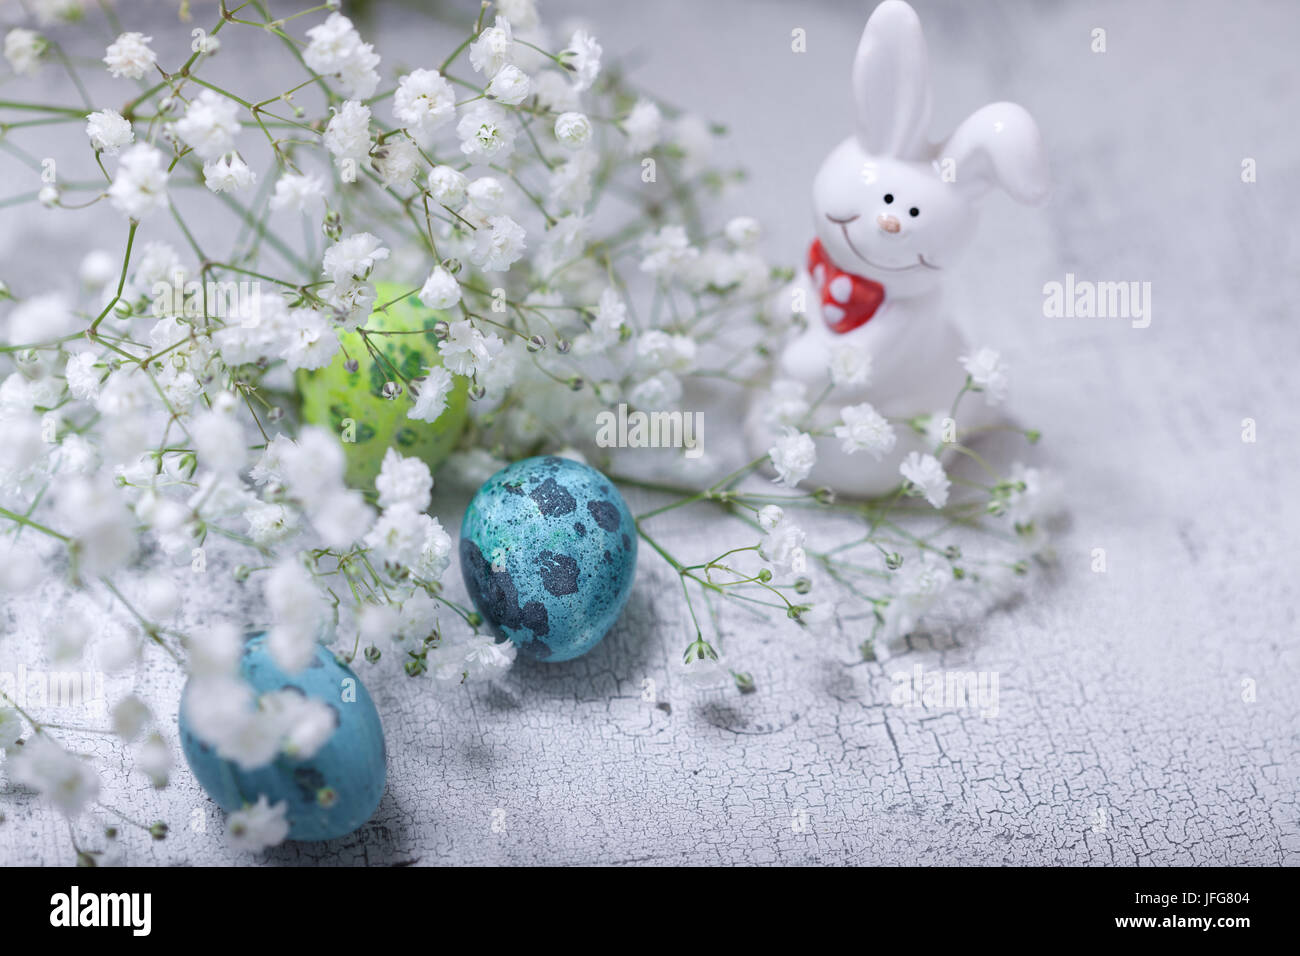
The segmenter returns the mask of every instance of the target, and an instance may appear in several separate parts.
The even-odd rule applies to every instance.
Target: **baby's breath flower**
[[[426,377],[417,383],[418,392],[414,405],[406,412],[409,418],[431,423],[436,421],[447,406],[447,400],[454,386],[454,376],[443,366],[433,366],[426,369]]]
[[[506,672],[513,664],[517,651],[516,645],[510,640],[499,641],[489,633],[470,636],[461,643],[458,649],[463,655],[463,668],[469,680],[490,680]]]
[[[419,292],[420,302],[428,308],[442,310],[454,306],[461,298],[461,287],[453,275],[440,265],[433,269]]]
[[[580,335],[574,340],[573,347],[575,352],[580,355],[588,355],[606,350],[619,340],[620,331],[624,325],[627,311],[626,305],[616,289],[610,287],[602,291],[596,309],[596,316],[589,331]]]
[[[205,164],[203,168],[206,187],[216,193],[235,191],[256,183],[257,175],[236,152]]]
[[[502,211],[505,200],[505,190],[499,180],[493,177],[484,176],[477,179],[470,183],[466,191],[467,200],[479,211],[485,214],[494,214]]]
[[[590,141],[592,133],[591,122],[585,114],[577,112],[566,112],[558,116],[554,125],[554,132],[558,141],[567,148],[573,150],[581,149]]]
[[[49,798],[59,810],[69,817],[75,817],[99,795],[99,776],[89,764],[65,750],[46,734],[35,734],[24,745],[8,762],[8,774],[14,782],[37,790]]]
[[[272,210],[289,209],[300,212],[312,212],[324,204],[325,182],[316,175],[286,173],[277,180],[274,193],[267,204]]]
[[[356,100],[347,100],[329,121],[323,136],[324,146],[339,160],[349,159],[360,160],[368,154],[371,146],[370,128],[371,112],[369,108]]]
[[[754,246],[761,237],[761,227],[757,220],[751,217],[743,216],[731,219],[724,228],[724,233],[729,241],[734,245],[740,248],[748,248]]]
[[[631,405],[642,410],[653,411],[663,410],[679,401],[682,394],[682,385],[680,379],[669,371],[661,371],[639,382],[632,387],[628,397]]]
[[[659,141],[661,133],[662,115],[657,105],[647,99],[639,99],[628,116],[622,123],[622,128],[627,137],[626,149],[629,155],[640,155],[654,148]]]
[[[706,166],[712,155],[714,143],[713,133],[708,123],[700,116],[693,114],[684,114],[673,123],[671,131],[671,141],[682,152],[684,168],[688,173],[693,174]]]
[[[207,677],[232,676],[237,672],[243,648],[243,641],[239,630],[231,624],[219,622],[192,631],[187,642],[189,654],[187,662],[189,673],[195,677]]]
[[[462,117],[457,126],[457,134],[460,139],[462,152],[474,162],[488,162],[510,154],[513,147],[514,131],[505,111],[493,103],[478,103]]]
[[[156,64],[156,54],[148,45],[152,39],[137,32],[122,33],[107,49],[104,60],[110,74],[119,78],[140,79]]]
[[[834,429],[835,437],[841,439],[843,452],[850,454],[860,450],[865,451],[878,461],[895,447],[896,435],[890,423],[867,402],[858,405],[841,408],[841,419],[843,423]]]
[[[336,12],[330,14],[324,22],[306,31],[309,42],[303,54],[304,60],[310,69],[322,74],[332,74],[341,71],[355,52],[361,41],[350,20],[341,14]]]
[[[417,69],[401,79],[394,95],[393,112],[396,119],[414,135],[427,136],[451,121],[455,115],[455,94],[449,82],[437,70]]]
[[[935,456],[911,451],[900,465],[900,474],[918,490],[934,508],[941,508],[946,504],[949,494],[950,482],[941,464]]]
[[[84,286],[89,289],[103,288],[110,280],[115,280],[119,273],[120,261],[104,249],[95,249],[86,254],[83,258],[78,271],[78,277]]]
[[[287,538],[297,527],[298,523],[296,514],[286,504],[259,502],[246,510],[243,515],[248,525],[248,536],[259,546],[265,547]]]
[[[960,362],[969,375],[974,389],[984,392],[989,405],[997,405],[1005,398],[1008,386],[1008,376],[1005,364],[996,350],[984,347],[969,355],[961,357]]]
[[[420,561],[427,535],[429,516],[421,514],[408,504],[385,509],[373,526],[365,539],[366,546],[374,551],[379,560],[394,567],[411,568]]]
[[[189,105],[184,116],[176,123],[176,132],[202,159],[213,159],[233,149],[235,138],[242,127],[237,119],[239,105],[209,89],[204,89]]]
[[[506,64],[492,78],[485,91],[488,97],[506,105],[517,105],[525,100],[531,94],[532,84],[530,77],[513,64]]]
[[[323,274],[339,284],[367,278],[376,262],[389,258],[389,251],[377,237],[367,232],[360,232],[342,239],[326,249],[323,258]]]
[[[476,233],[476,243],[471,255],[471,260],[486,272],[505,271],[522,256],[526,248],[526,234],[524,229],[509,216],[497,215],[488,218],[487,223],[490,228],[479,228]]]
[[[96,367],[96,357],[92,352],[84,351],[70,357],[65,368],[65,376],[69,390],[74,397],[83,401],[92,401],[99,393],[101,373]]]
[[[354,543],[362,540],[372,525],[374,518],[373,511],[359,492],[345,489],[336,489],[318,502],[311,503],[308,507],[313,528],[327,547],[338,549],[351,548]]]
[[[267,644],[269,652],[278,666],[288,673],[297,673],[307,666],[315,652],[317,631],[324,608],[324,602],[311,576],[301,564],[287,559],[267,573],[264,581],[263,594],[275,622],[269,633]]]
[[[775,573],[781,576],[804,573],[807,568],[806,553],[803,546],[806,539],[805,532],[788,518],[783,515],[768,528],[760,546],[760,553],[772,566]]]
[[[415,178],[423,162],[417,146],[408,139],[393,139],[376,148],[372,155],[372,166],[379,175],[384,186],[388,187],[405,184]]]
[[[86,132],[93,149],[113,155],[122,147],[132,143],[134,136],[131,124],[116,111],[109,109],[91,112],[87,117]]]
[[[341,345],[337,335],[324,315],[313,309],[294,309],[290,314],[290,338],[279,354],[292,370],[306,369],[310,370],[323,368],[331,362]]]
[[[779,483],[789,487],[795,487],[809,475],[816,460],[816,448],[812,437],[793,428],[786,428],[769,452],[773,466],[777,473]]]
[[[562,113],[579,109],[581,101],[581,93],[575,90],[560,71],[547,69],[537,74],[534,81],[534,90],[538,103],[542,108],[558,113]]]
[[[424,512],[430,505],[433,480],[429,467],[423,460],[415,457],[405,457],[390,447],[385,453],[379,474],[374,481],[380,507],[384,509],[400,506],[407,506],[418,512]]]
[[[757,514],[757,520],[761,530],[765,533],[771,532],[784,517],[784,513],[783,509],[776,505],[768,505],[761,508]]]
[[[535,0],[498,0],[497,7],[512,26],[522,31],[533,31],[539,26],[539,18]]]
[[[44,37],[34,31],[21,28],[13,28],[6,34],[4,44],[4,55],[17,76],[34,73],[40,64],[40,59],[49,44]]]
[[[441,345],[440,351],[447,369],[458,374],[468,376],[483,372],[501,350],[504,343],[495,333],[484,334],[474,327],[469,320],[462,320],[451,324],[447,338]]]
[[[513,44],[511,24],[505,17],[497,16],[492,26],[482,30],[476,39],[470,44],[469,51],[470,62],[474,70],[490,78],[495,76],[504,66],[512,62]]]
[[[363,99],[374,94],[380,79],[376,69],[381,60],[370,44],[364,43],[348,18],[336,12],[328,17],[325,22],[306,31],[309,41],[302,58],[309,68],[321,75],[337,75],[350,98]]]
[[[907,634],[916,629],[924,615],[931,609],[953,579],[951,569],[932,554],[926,552],[919,556],[908,560],[894,576],[895,592],[884,612],[885,626],[884,638],[888,640]]]
[[[729,676],[727,669],[721,662],[718,654],[711,644],[701,638],[689,645],[683,655],[683,675],[688,685],[700,689],[715,687],[725,683]]]
[[[1007,514],[1013,524],[1024,525],[1039,523],[1059,513],[1063,509],[1064,487],[1058,476],[1048,470],[1028,467],[1022,462],[1014,462],[1007,479],[1010,487],[1007,499]]]
[[[660,330],[650,330],[643,333],[637,341],[636,349],[638,358],[644,366],[653,371],[665,369],[677,374],[688,372],[695,366],[696,342],[686,335],[671,335]]]
[[[233,474],[244,468],[247,445],[240,423],[234,415],[226,411],[212,410],[198,414],[190,427],[193,443],[200,460],[209,467]]]
[[[602,48],[585,30],[578,30],[572,36],[566,49],[560,55],[560,60],[573,72],[573,85],[576,90],[583,91],[590,89],[599,74]]]
[[[830,375],[832,383],[837,386],[864,386],[870,381],[873,362],[871,352],[860,346],[842,345],[833,349],[830,356]]]
[[[438,202],[450,207],[459,207],[466,199],[468,180],[462,173],[449,166],[439,164],[431,169],[427,178],[427,185],[431,194]]]
[[[770,384],[763,410],[763,419],[768,425],[794,426],[807,415],[811,407],[806,394],[807,389],[803,383],[793,379],[777,379]]]
[[[168,176],[161,152],[149,144],[139,143],[129,148],[120,158],[117,175],[108,190],[110,201],[115,207],[132,219],[142,219],[166,203],[166,191]]]
[[[598,164],[598,158],[592,150],[582,150],[553,170],[549,182],[549,195],[552,205],[562,209],[578,209],[586,205],[592,194],[592,176]]]
[[[686,230],[681,225],[666,225],[656,232],[643,237],[641,245],[644,255],[640,265],[641,271],[659,275],[670,276],[685,263],[699,256],[699,250],[691,246]]]
[[[288,837],[289,825],[286,817],[288,806],[284,801],[271,805],[265,795],[261,793],[255,803],[231,814],[227,822],[227,838],[232,847],[241,851],[255,853],[280,844]]]
[[[421,515],[418,521],[424,532],[424,539],[421,545],[419,556],[411,568],[416,577],[424,581],[431,582],[437,581],[449,565],[453,542],[436,517]]]

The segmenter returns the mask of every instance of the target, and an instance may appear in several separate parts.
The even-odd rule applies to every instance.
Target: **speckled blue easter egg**
[[[380,802],[386,783],[386,754],[380,717],[366,689],[350,669],[338,663],[330,651],[319,646],[311,663],[301,672],[289,676],[278,667],[267,649],[265,633],[247,637],[241,662],[241,674],[258,695],[290,687],[328,704],[336,715],[334,732],[317,753],[304,761],[282,755],[270,764],[247,772],[224,758],[194,734],[186,717],[188,684],[181,700],[179,726],[182,749],[190,769],[207,794],[226,812],[233,812],[265,795],[271,805],[286,801],[289,839],[308,841],[328,840],[349,834],[369,820]]]
[[[461,526],[460,555],[462,573],[474,605],[498,635],[512,640],[523,654],[556,663],[581,656],[601,641],[622,612],[634,582],[637,547],[635,524],[621,495],[603,474],[584,464],[560,457],[536,457],[514,463],[493,475],[480,487],[467,509]]]

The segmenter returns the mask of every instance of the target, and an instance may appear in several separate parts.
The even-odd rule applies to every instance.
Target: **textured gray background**
[[[402,679],[370,679],[390,740],[390,785],[375,821],[347,840],[273,850],[269,863],[675,863],[1294,864],[1300,861],[1300,655],[1296,646],[1297,482],[1300,448],[1295,385],[1300,136],[1294,51],[1300,44],[1300,9],[1289,3],[918,3],[935,62],[936,136],[990,99],[1017,99],[1037,116],[1051,151],[1056,193],[1046,210],[1025,210],[997,197],[949,290],[974,338],[1001,346],[1014,370],[1013,405],[1047,433],[1038,453],[1068,478],[1073,518],[1058,547],[1062,562],[1011,609],[951,627],[881,663],[860,663],[861,610],[840,602],[833,620],[810,631],[733,612],[724,618],[732,660],[754,674],[760,692],[691,691],[669,669],[689,630],[671,573],[644,548],[636,593],[618,629],[589,657],[561,667],[520,664],[499,687],[432,692]],[[752,172],[733,204],[767,224],[766,252],[793,262],[809,241],[807,186],[820,158],[849,128],[847,72],[868,3],[676,2],[602,4],[592,17],[607,52],[636,55],[635,78],[660,95],[728,123],[736,160]],[[128,831],[122,857],[133,863],[252,863],[224,847],[218,815],[181,767],[168,791],[154,794],[140,776],[103,799],[141,819],[167,818],[177,831],[162,844]],[[1085,279],[1151,281],[1153,325],[1138,331],[1122,320],[1042,319],[1041,285],[1070,271]],[[998,717],[890,706],[891,673],[915,665],[1000,673]],[[66,825],[34,798],[1,791],[0,861],[70,862]],[[0,248],[7,275],[49,273],[84,219],[0,211]],[[62,596],[54,581],[37,600],[8,608],[0,650],[8,662],[35,652],[40,618]],[[402,28],[406,16],[397,8],[380,16],[376,47],[415,66],[446,43]],[[685,557],[705,557],[708,511],[665,516],[658,528]],[[179,688],[168,669],[149,664],[129,680],[170,701]],[[552,23],[579,5],[550,0],[542,5]],[[808,30],[808,53],[788,52],[793,27]],[[1243,156],[1258,160],[1258,183],[1239,181]],[[1092,28],[1107,30],[1108,53],[1089,52]],[[1090,552],[1105,547],[1109,572],[1091,573]],[[1258,421],[1257,443],[1239,440],[1244,417]],[[102,843],[84,819],[77,831],[89,846]],[[1242,679],[1257,681],[1257,701],[1243,701]],[[641,700],[647,677],[664,707]],[[233,585],[219,602],[248,602]]]

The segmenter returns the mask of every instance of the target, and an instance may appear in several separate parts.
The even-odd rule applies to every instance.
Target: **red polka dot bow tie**
[[[874,316],[886,297],[883,285],[870,279],[841,270],[828,257],[820,240],[815,238],[809,250],[808,269],[819,291],[821,314],[828,327],[836,333],[844,334],[863,325]]]

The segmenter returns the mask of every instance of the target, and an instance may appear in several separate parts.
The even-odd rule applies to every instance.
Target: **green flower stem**
[[[0,109],[9,109],[38,112],[55,113],[84,120],[86,115],[86,110],[75,107],[59,106],[0,100]]]
[[[8,519],[22,526],[27,527],[66,543],[71,543],[71,537],[56,531],[25,516],[16,513],[0,506],[0,516]]]
[[[136,619],[147,636],[160,647],[177,663],[181,663],[181,657],[167,643],[162,637],[158,626],[146,619],[121,593],[108,577],[101,577],[101,582],[114,596]]]
[[[88,337],[93,340],[98,326],[120,300],[125,286],[134,240],[139,222],[133,218],[130,222],[123,262],[115,295],[91,324],[87,332]]]

